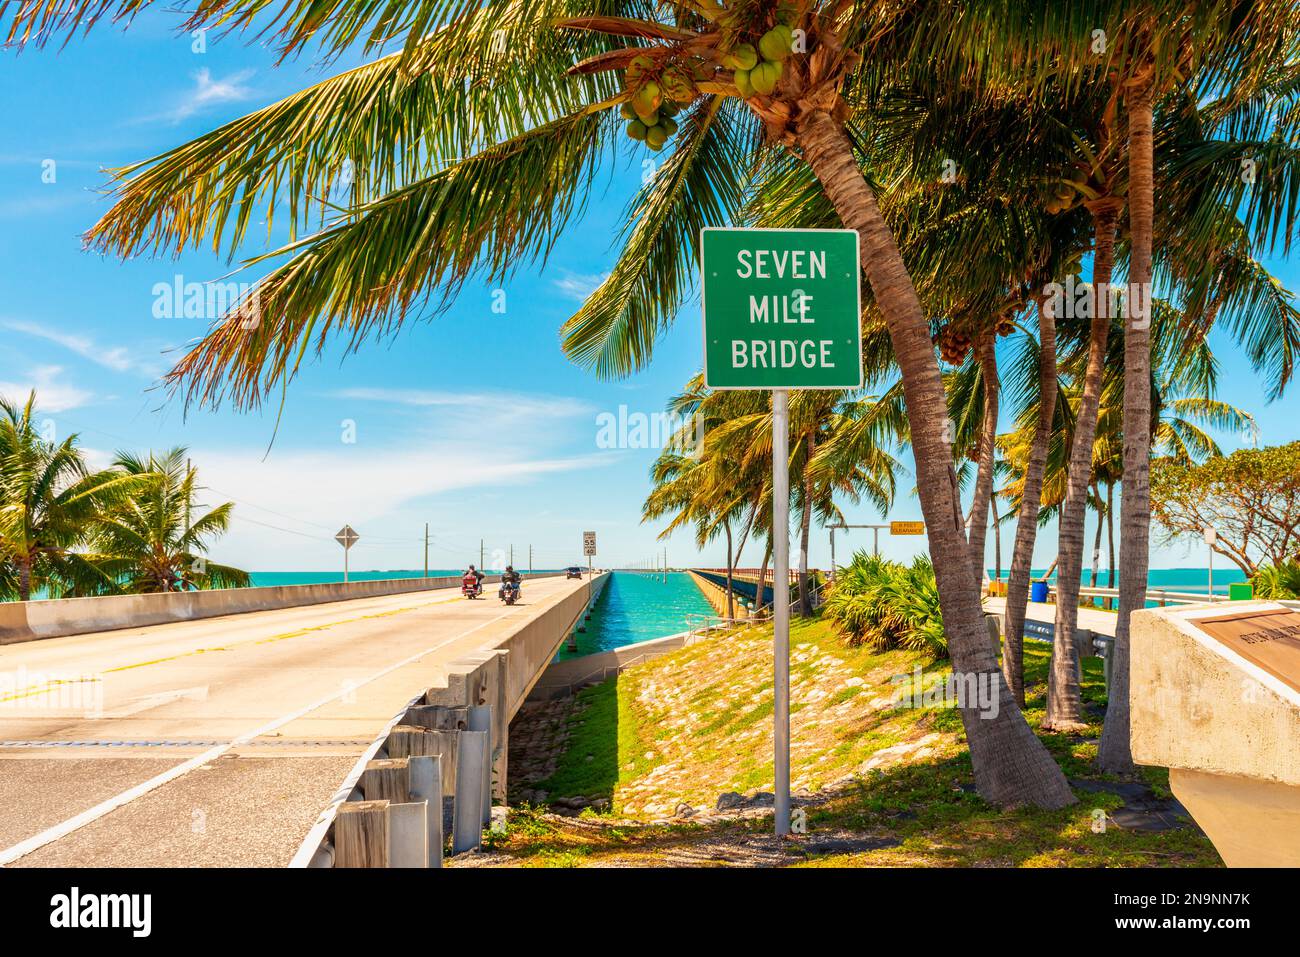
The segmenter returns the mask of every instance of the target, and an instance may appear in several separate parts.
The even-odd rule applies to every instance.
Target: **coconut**
[[[753,45],[744,42],[723,57],[723,63],[728,69],[737,70],[750,70],[758,63],[758,54]]]
[[[778,24],[762,36],[759,42],[759,51],[767,61],[782,61],[790,55],[793,38],[792,30],[787,26]]]
[[[670,117],[676,116],[680,111],[680,106],[676,103],[670,100],[666,100],[660,105],[659,112],[661,116]]]
[[[694,98],[696,94],[695,86],[689,77],[682,71],[675,67],[669,67],[660,78],[660,82],[664,95],[669,99],[679,102],[688,102]]]
[[[662,117],[659,121],[659,125],[666,130],[668,136],[674,135],[678,128],[678,124],[674,119],[667,117]]]
[[[645,140],[650,147],[657,150],[662,147],[667,140],[670,132],[662,125],[652,125],[647,130]]]
[[[638,55],[629,64],[626,70],[626,75],[630,85],[636,85],[646,76],[652,74],[656,67],[654,59],[645,55]]]
[[[630,101],[624,101],[620,107],[620,114],[624,120],[631,120],[636,118],[636,113],[634,108]]]
[[[662,91],[658,83],[650,81],[639,88],[633,96],[632,102],[638,116],[644,117],[655,113],[658,109],[663,100]]]
[[[775,88],[781,76],[782,70],[780,63],[765,61],[757,65],[749,74],[749,80],[756,92],[765,95],[771,94]]]
[[[629,137],[635,140],[642,141],[646,139],[648,128],[643,122],[638,119],[632,119],[627,126],[627,133]]]
[[[734,81],[736,86],[742,97],[747,98],[753,96],[755,91],[752,81],[752,71],[744,69],[737,69],[734,74]]]

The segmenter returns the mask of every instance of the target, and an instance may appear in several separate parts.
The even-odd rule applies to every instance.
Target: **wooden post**
[[[344,868],[387,867],[389,862],[388,801],[371,801],[347,802],[340,807],[334,825],[335,867]]]
[[[368,763],[358,783],[366,801],[385,800],[393,802],[407,802],[410,789],[408,760],[405,758],[395,759],[373,760]]]
[[[404,723],[434,730],[464,730],[468,725],[468,708],[449,708],[438,705],[422,705],[409,708]]]
[[[387,749],[391,758],[430,756],[440,759],[442,787],[444,796],[453,796],[458,754],[458,731],[436,731],[408,725],[399,725],[392,730],[386,743]]]

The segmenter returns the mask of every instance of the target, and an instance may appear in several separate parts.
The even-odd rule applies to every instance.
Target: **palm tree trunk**
[[[31,592],[31,581],[32,563],[30,554],[24,554],[19,560],[19,601],[26,601],[30,600]]]
[[[726,596],[727,618],[734,619],[733,573],[734,561],[732,546],[732,536],[730,522],[725,522],[724,526],[727,544]]]
[[[806,439],[807,453],[804,472],[803,495],[804,500],[801,518],[800,549],[798,568],[799,574],[798,588],[800,603],[800,614],[804,617],[811,617],[812,610],[808,571],[808,554],[813,497],[813,484],[810,472],[812,458],[815,452],[815,438],[810,434]]]
[[[1108,564],[1107,587],[1114,588],[1116,579],[1113,496],[1114,482],[1107,482],[1107,512],[1106,516],[1107,528]],[[1112,601],[1109,597],[1104,606],[1108,610],[1112,609]]]
[[[1125,325],[1123,427],[1123,470],[1121,496],[1120,576],[1118,618],[1114,643],[1108,709],[1098,752],[1098,766],[1111,773],[1124,773],[1133,769],[1130,741],[1129,670],[1131,612],[1144,607],[1149,566],[1150,497],[1149,482],[1151,428],[1150,341],[1150,289],[1154,198],[1153,130],[1153,91],[1148,81],[1134,90],[1129,101],[1129,143],[1131,247],[1129,305],[1139,300],[1147,306],[1142,316],[1131,310]]]
[[[1097,504],[1095,511],[1097,519],[1092,555],[1090,579],[1090,587],[1097,588],[1103,529],[1104,525],[1101,502],[1100,488],[1098,483],[1093,482],[1093,497]]]
[[[1083,728],[1082,705],[1074,637],[1076,630],[1084,544],[1084,523],[1102,379],[1110,324],[1109,293],[1119,201],[1107,198],[1092,206],[1095,241],[1089,349],[1079,409],[1077,413],[1068,469],[1066,494],[1062,504],[1058,537],[1058,570],[1055,632],[1048,687],[1048,702],[1043,727],[1061,732]]]
[[[969,548],[974,572],[975,594],[980,595],[985,574],[985,553],[993,478],[996,435],[999,407],[999,386],[995,347],[995,335],[989,334],[982,339],[978,347],[984,402],[983,420],[978,449],[978,470],[969,522]]]
[[[901,375],[909,418],[917,481],[954,673],[974,675],[976,681],[992,683],[998,706],[995,714],[982,713],[968,700],[960,710],[969,746],[977,791],[986,800],[1000,805],[1027,804],[1059,809],[1076,801],[1059,767],[1025,721],[998,668],[983,619],[982,608],[973,589],[969,547],[964,532],[951,446],[944,427],[948,416],[944,388],[926,319],[908,273],[842,126],[823,110],[813,109],[799,119],[798,143],[844,225],[859,232],[861,263],[885,319]]]
[[[761,611],[767,605],[765,583],[772,552],[772,536],[768,535],[758,579],[756,610]]]
[[[1032,558],[1035,544],[1045,468],[1054,419],[1057,390],[1056,334],[1053,310],[1045,296],[1039,296],[1036,300],[1040,343],[1039,376],[1039,412],[1023,482],[1007,592],[1003,660],[1004,674],[1018,703],[1024,707],[1023,673],[1023,629],[1028,598]]]
[[[994,541],[994,564],[995,580],[1000,582],[1002,570],[1002,553],[1000,527],[1000,521],[996,501],[996,495],[991,495],[990,500],[990,518]]]

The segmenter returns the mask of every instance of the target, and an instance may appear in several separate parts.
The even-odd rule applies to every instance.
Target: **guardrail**
[[[442,667],[439,682],[410,700],[385,726],[361,756],[303,842],[289,867],[441,867],[447,814],[450,810],[450,844],[453,855],[479,847],[484,828],[493,823],[492,793],[504,796],[509,721],[606,579],[598,578],[583,592],[571,593],[489,646],[472,651]]]
[[[1159,607],[1164,607],[1168,604],[1189,604],[1223,602],[1231,600],[1227,595],[1186,592],[1161,588],[1147,588],[1145,600],[1157,602]],[[1079,591],[1079,597],[1100,598],[1118,600],[1120,591],[1116,588],[1082,586]],[[1057,586],[1053,583],[1049,588],[1049,600],[1055,600]]]
[[[406,593],[460,587],[461,576],[398,579],[381,579],[300,585],[272,586],[38,600],[23,602],[0,602],[0,645],[64,636],[155,625]],[[484,582],[499,580],[499,575],[486,576]],[[554,573],[544,573],[534,577],[553,577]]]

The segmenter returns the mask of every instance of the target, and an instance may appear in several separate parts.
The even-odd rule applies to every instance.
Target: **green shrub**
[[[836,630],[852,644],[864,644],[878,652],[899,648],[925,653],[933,658],[946,658],[948,653],[933,566],[927,557],[918,557],[910,566],[858,552],[850,563],[841,569],[824,607],[824,612],[834,624]]]
[[[1263,566],[1250,579],[1254,596],[1258,598],[1300,600],[1300,561],[1290,560],[1279,564]]]

